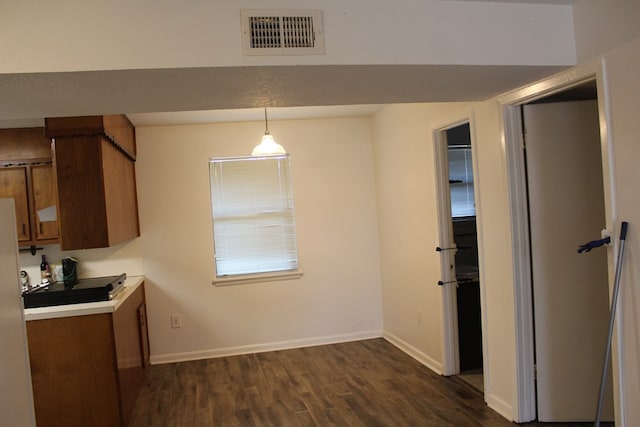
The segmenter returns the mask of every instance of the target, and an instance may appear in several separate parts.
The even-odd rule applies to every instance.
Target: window
[[[474,194],[472,156],[470,124],[466,123],[449,129],[446,132],[448,148],[448,156],[449,176],[452,218],[476,216]]]
[[[280,278],[287,275],[299,275],[296,242],[292,186],[290,174],[290,163],[288,154],[276,156],[210,159],[210,174],[216,278],[213,283],[248,281],[258,278],[273,277]]]
[[[467,217],[476,215],[475,209],[474,192],[473,173],[471,153],[471,147],[449,147],[448,152],[449,164],[450,182],[452,217]]]

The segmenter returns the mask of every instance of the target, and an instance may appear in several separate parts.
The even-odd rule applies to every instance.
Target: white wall
[[[381,261],[385,337],[436,371],[443,372],[443,312],[442,289],[435,284],[442,278],[439,253],[433,249],[439,245],[437,215],[436,182],[434,167],[434,131],[461,121],[473,119],[476,134],[474,140],[478,179],[475,184],[481,199],[478,204],[478,228],[484,239],[479,241],[484,262],[482,274],[486,303],[484,318],[487,323],[485,370],[492,369],[484,394],[490,406],[509,418],[514,419],[516,395],[515,382],[515,352],[513,273],[510,261],[509,214],[506,174],[503,149],[499,137],[500,125],[498,105],[496,99],[481,103],[408,104],[389,106],[374,116],[373,128]],[[423,312],[423,323],[417,323],[417,311]]]
[[[604,54],[609,74],[612,127],[612,138],[616,194],[617,221],[628,221],[629,226],[619,299],[621,303],[618,317],[622,332],[621,377],[623,382],[622,386],[626,396],[624,402],[624,414],[627,426],[640,425],[640,408],[637,404],[640,400],[640,288],[640,203],[637,192],[640,187],[640,174],[637,161],[640,157],[640,144],[638,126],[638,101],[640,97],[640,87],[637,82],[640,71],[640,36]]]
[[[477,105],[475,112],[479,158],[479,191],[482,198],[482,221],[479,225],[486,244],[481,249],[485,257],[484,265],[488,332],[488,355],[492,395],[486,397],[489,405],[509,418],[518,419],[516,364],[516,336],[514,326],[516,307],[514,301],[510,211],[508,197],[502,107],[496,98]],[[612,150],[615,196],[613,209],[616,234],[622,219],[630,223],[620,298],[622,302],[618,317],[622,334],[620,359],[621,397],[617,423],[629,426],[640,425],[640,410],[635,403],[640,399],[640,325],[638,321],[640,310],[640,293],[635,285],[640,274],[640,263],[635,255],[640,254],[640,240],[633,239],[634,224],[640,223],[640,205],[637,194],[640,178],[637,167],[637,160],[640,156],[637,125],[637,104],[640,94],[637,77],[640,72],[640,37],[635,37],[594,60],[604,59],[607,71],[605,84],[609,86],[609,97],[606,101],[610,107],[609,128],[611,135],[610,143]],[[586,64],[576,67],[576,71],[592,66]],[[531,93],[535,93],[537,85],[531,85]]]
[[[393,106],[378,114],[374,122],[381,258],[385,332],[401,339],[400,345],[437,369],[441,347],[441,337],[437,334],[441,313],[438,295],[423,287],[423,282],[412,275],[418,272],[427,277],[424,281],[430,283],[438,279],[438,265],[433,254],[407,244],[407,230],[412,226],[422,227],[414,233],[420,238],[436,238],[435,223],[421,225],[415,217],[415,209],[424,216],[424,206],[433,206],[435,195],[431,189],[424,197],[430,200],[411,200],[411,196],[426,190],[422,181],[430,179],[430,189],[434,186],[430,169],[434,166],[431,152],[416,150],[410,137],[428,141],[433,125],[426,120],[411,120],[422,106]],[[640,293],[635,285],[640,275],[640,263],[635,255],[640,254],[640,240],[633,238],[636,223],[640,223],[640,213],[637,190],[640,185],[637,161],[640,156],[637,125],[637,104],[640,94],[637,78],[640,73],[640,39],[636,25],[631,32],[626,23],[638,21],[637,2],[601,14],[602,3],[580,0],[576,8],[576,23],[582,57],[592,57],[599,52],[606,62],[609,89],[610,123],[615,192],[616,221],[627,220],[630,224],[621,296],[622,305],[618,315],[622,337],[620,373],[622,391],[621,410],[616,421],[621,425],[640,425],[640,408],[635,404],[640,398]],[[481,198],[479,232],[483,237],[480,248],[484,261],[482,268],[485,295],[486,345],[485,370],[491,370],[485,396],[489,406],[510,419],[519,419],[515,319],[516,315],[511,227],[502,113],[498,98],[473,105],[475,121],[478,175],[477,190]],[[437,324],[435,328],[416,326],[415,311],[426,306],[436,314],[429,319]],[[440,106],[430,114],[438,117],[447,116],[447,109]],[[392,202],[405,207],[404,212],[395,212],[386,202]],[[399,191],[394,193],[393,188],[408,188],[411,195]],[[624,20],[613,19],[624,14]],[[405,144],[412,155],[405,153]],[[427,160],[421,165],[417,159]],[[531,92],[536,91],[532,81]],[[388,156],[394,148],[394,157]],[[593,22],[594,17],[603,18]]]
[[[611,49],[640,34],[640,26],[637,21],[640,14],[640,2],[636,0],[610,0],[606,1],[596,0],[578,0],[573,7],[576,52],[579,63],[596,56],[600,55]]]
[[[79,261],[78,268],[78,276],[82,278],[117,275],[124,273],[130,276],[139,276],[143,275],[141,248],[139,238],[108,248],[104,248],[68,251],[60,251],[60,245],[45,245],[33,256],[28,252],[21,252],[19,256],[20,268],[28,273],[32,284],[40,282],[40,269],[41,255],[45,255],[50,265],[61,265],[62,258],[73,257]]]
[[[486,347],[485,369],[490,371],[485,397],[489,405],[509,419],[519,419],[515,319],[516,314],[510,209],[501,103],[495,98],[481,103],[469,104],[411,104],[389,106],[376,115],[373,122],[377,189],[385,336],[435,370],[440,372],[442,360],[442,307],[440,291],[434,284],[440,277],[438,257],[433,250],[437,243],[437,234],[432,130],[473,113],[476,135],[477,191],[480,196],[479,231],[483,237],[480,248],[484,261],[482,268],[485,295]],[[640,424],[640,409],[634,403],[640,399],[640,293],[635,285],[640,277],[640,263],[635,255],[640,254],[640,239],[634,239],[634,224],[640,224],[640,203],[637,196],[640,179],[636,163],[640,155],[637,124],[637,104],[640,94],[637,77],[640,73],[640,36],[603,55],[607,65],[610,93],[612,144],[615,176],[617,221],[627,220],[630,224],[619,316],[623,333],[621,360],[624,418],[628,426]],[[422,326],[415,321],[418,309],[427,315]]]
[[[486,306],[483,314],[485,337],[485,372],[491,371],[484,391],[488,405],[510,419],[517,419],[516,356],[515,317],[509,207],[505,155],[501,134],[502,124],[500,108],[496,98],[480,103],[406,104],[389,106],[375,115],[373,122],[378,218],[378,231],[380,238],[384,325],[385,337],[436,371],[443,372],[443,312],[442,289],[435,284],[442,278],[440,256],[434,249],[438,244],[437,203],[434,164],[434,131],[472,117],[475,131],[474,144],[478,179],[475,183],[478,200],[479,249],[482,257],[482,284]],[[423,312],[423,323],[417,323],[417,311]]]
[[[68,0],[63,2],[4,0],[0,17],[0,73],[36,72],[264,65],[424,64],[477,65],[570,65],[575,63],[571,6],[466,2],[431,0],[369,1],[312,0],[301,3],[295,0],[273,0],[266,3],[258,0],[220,1],[192,0],[186,3],[169,0],[120,0],[98,1]],[[325,55],[248,57],[242,55],[239,12],[241,8],[256,9],[267,8],[322,9],[324,14]]]
[[[382,323],[378,240],[370,124],[367,118],[290,121],[270,121],[269,128],[274,137],[291,153],[299,255],[304,276],[297,280],[218,287],[213,286],[213,248],[208,166],[208,158],[248,154],[264,133],[264,123],[247,123],[137,128],[138,152],[137,173],[143,261],[147,290],[152,360],[159,362],[379,336],[382,332]],[[170,316],[174,312],[182,315],[182,329],[170,329]]]
[[[373,124],[378,218],[378,231],[380,238],[382,283],[385,336],[439,373],[443,371],[443,343],[442,290],[436,283],[443,278],[440,271],[440,255],[434,248],[439,245],[434,154],[433,130],[470,118],[472,103],[451,103],[447,104],[406,104],[389,106],[374,116]],[[422,312],[422,321],[418,322],[418,312]]]
[[[516,368],[515,298],[513,281],[514,277],[509,199],[504,143],[502,136],[502,112],[495,98],[478,104],[474,111],[476,128],[477,170],[479,178],[475,184],[481,210],[478,218],[479,248],[482,259],[481,270],[481,279],[484,296],[483,319],[486,323],[483,330],[486,345],[484,370],[488,373],[485,396],[488,405],[512,421],[518,419]]]

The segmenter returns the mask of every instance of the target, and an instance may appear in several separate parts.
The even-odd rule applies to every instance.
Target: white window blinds
[[[290,271],[298,269],[292,187],[290,176],[290,164],[288,155],[210,159],[210,174],[214,237],[216,278],[238,275]]]
[[[464,217],[476,215],[474,195],[474,189],[472,159],[472,151],[470,146],[464,147],[459,147],[453,146],[448,148],[449,176],[451,201],[452,217]]]

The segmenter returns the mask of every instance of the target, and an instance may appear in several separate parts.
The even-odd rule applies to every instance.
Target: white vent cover
[[[322,25],[322,12],[318,10],[241,10],[243,53],[247,55],[291,55],[324,54],[324,43]]]

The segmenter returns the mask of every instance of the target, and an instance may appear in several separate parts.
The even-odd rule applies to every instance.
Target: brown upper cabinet
[[[18,243],[22,246],[34,246],[42,244],[51,244],[59,242],[59,230],[57,218],[57,198],[52,161],[51,140],[45,137],[43,128],[26,128],[22,129],[0,129],[0,198],[13,198],[15,202]]]
[[[22,243],[31,241],[31,229],[30,225],[31,221],[29,209],[27,178],[26,168],[22,167],[3,167],[0,171],[0,198],[13,198],[15,205],[18,242]]]
[[[139,229],[135,172],[135,129],[125,116],[100,116],[49,118],[45,119],[45,135],[53,141],[54,160],[59,206],[59,218],[62,250],[108,247],[140,236]]]
[[[63,137],[70,138],[84,136],[95,136],[100,135],[105,137],[113,144],[121,150],[126,156],[135,161],[136,153],[135,128],[125,115],[106,115],[104,116],[93,116],[71,117],[49,118],[45,119],[45,127],[46,135],[51,138]]]

